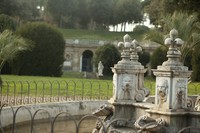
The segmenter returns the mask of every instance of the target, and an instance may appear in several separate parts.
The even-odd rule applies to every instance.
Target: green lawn
[[[83,73],[77,72],[65,72],[63,76],[64,77],[53,77],[31,76],[25,76],[5,75],[1,75],[3,82],[2,94],[12,95],[15,93],[18,95],[48,95],[46,96],[52,95],[54,96],[59,95],[76,96],[74,95],[83,96],[107,96],[111,97],[112,95],[112,78],[106,80],[106,79],[102,80],[94,79],[87,79],[83,78]],[[198,83],[190,83],[188,86],[188,91],[189,95],[195,95],[199,94],[200,90],[200,84]],[[155,79],[145,78],[144,87],[150,89],[151,95],[155,95]]]
[[[73,29],[58,29],[63,35],[65,39],[83,39],[96,40],[100,40],[115,41],[113,40],[123,41],[123,37],[125,34],[129,34],[132,38],[133,39],[135,39],[139,41],[142,37],[142,35],[137,33],[131,32],[113,32],[107,31],[93,30],[89,30]]]

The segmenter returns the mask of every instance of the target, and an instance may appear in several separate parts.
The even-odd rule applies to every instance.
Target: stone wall
[[[16,112],[17,109],[18,111],[16,117],[16,123],[21,123],[32,120],[31,119],[31,115],[30,115],[31,112],[32,116],[36,111],[40,110],[36,116],[34,120],[42,120],[47,119],[49,118],[48,113],[49,113],[51,117],[55,117],[57,115],[62,112],[66,112],[70,114],[72,116],[82,116],[92,114],[92,112],[93,112],[102,105],[108,102],[106,101],[74,101],[76,102],[71,102],[53,103],[49,103],[33,105],[19,106],[13,107],[14,112]],[[5,107],[2,109],[1,116],[1,123],[3,127],[11,125],[13,122],[13,116],[12,109],[9,107]],[[30,113],[29,114],[29,109],[30,111]]]

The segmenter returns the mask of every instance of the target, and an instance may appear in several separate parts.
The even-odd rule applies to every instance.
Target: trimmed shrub
[[[20,57],[16,59],[12,68],[14,70],[12,71],[14,74],[25,75],[46,76],[61,76],[62,74],[62,66],[64,59],[64,54],[65,42],[61,33],[51,26],[44,23],[40,23],[36,22],[37,23],[28,23],[24,25],[17,30],[17,34],[21,35],[21,36],[30,40],[33,41],[33,42],[35,46],[33,50],[28,52],[25,52],[19,56]]]
[[[136,25],[134,29],[133,30],[134,33],[142,34],[146,33],[150,30],[147,26],[141,25]]]
[[[115,63],[116,64],[120,59],[120,53],[117,48],[114,45],[108,44],[101,46],[96,50],[94,58],[96,69],[100,60],[104,66],[103,74],[106,75],[112,75],[112,72],[111,67],[113,67]]]
[[[163,62],[167,60],[166,53],[167,55],[167,49],[168,51],[167,47],[158,47],[153,53],[151,56],[150,62],[151,64],[151,69],[157,69],[158,64],[159,65],[162,65]]]
[[[139,60],[138,61],[146,68],[148,63],[150,62],[150,54],[147,52],[141,52],[137,55],[139,55]]]

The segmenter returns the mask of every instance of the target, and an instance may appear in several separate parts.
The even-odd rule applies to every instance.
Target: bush
[[[16,28],[16,22],[14,21],[15,20],[10,17],[6,15],[2,14],[0,14],[0,33],[7,29],[14,31]]]
[[[162,65],[163,62],[167,60],[166,54],[167,56],[167,49],[168,51],[167,47],[158,47],[153,53],[151,56],[150,62],[151,64],[151,69],[157,69],[158,64],[159,65]]]
[[[113,45],[109,44],[105,44],[107,45],[104,45],[98,48],[95,53],[95,54],[94,58],[96,69],[100,60],[104,66],[103,74],[106,75],[112,75],[112,72],[111,67],[113,67],[115,63],[116,64],[120,59],[120,53],[117,48]]]
[[[61,76],[62,74],[62,66],[64,59],[64,53],[65,43],[62,35],[54,28],[46,24],[36,22],[38,23],[28,23],[24,25],[17,30],[17,34],[19,34],[23,37],[33,41],[35,46],[33,50],[28,52],[25,52],[19,56],[19,57],[15,62],[12,68],[13,68],[13,73],[16,74],[22,75],[26,75],[53,76]]]
[[[150,54],[147,52],[141,52],[137,55],[139,55],[139,60],[138,61],[146,68],[148,63],[150,62]]]
[[[142,25],[136,25],[134,29],[133,30],[134,33],[143,34],[148,32],[149,30],[150,29],[146,26]]]
[[[192,53],[192,72],[193,70],[192,75],[192,81],[200,81],[200,47],[196,47]]]

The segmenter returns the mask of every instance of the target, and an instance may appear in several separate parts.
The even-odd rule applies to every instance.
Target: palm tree
[[[200,23],[198,22],[198,18],[196,14],[192,14],[190,15],[186,13],[180,12],[175,12],[173,13],[175,14],[166,16],[162,21],[163,23],[163,27],[162,25],[163,30],[162,32],[156,29],[151,30],[150,32],[146,34],[145,39],[150,39],[150,40],[162,45],[164,45],[164,40],[167,36],[168,38],[168,34],[174,27],[178,32],[179,33],[178,37],[182,39],[182,41],[183,39],[185,44],[182,46],[180,50],[182,54],[181,59],[181,60],[184,64],[186,57],[187,57],[189,52],[196,46],[199,44],[200,44]]]
[[[23,51],[31,49],[32,47],[31,43],[23,38],[19,36],[12,34],[14,33],[8,30],[4,30],[1,34],[0,32],[0,72],[2,68],[6,61],[11,60],[17,56],[18,54],[19,53]]]

